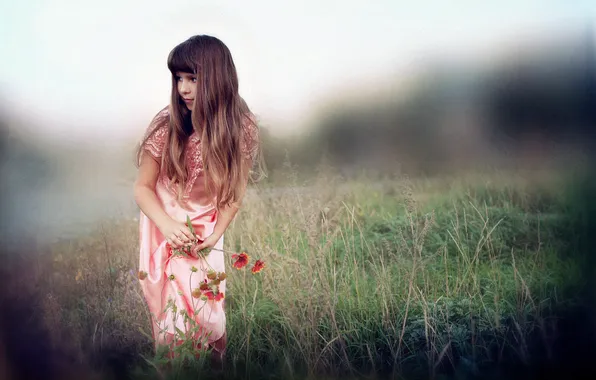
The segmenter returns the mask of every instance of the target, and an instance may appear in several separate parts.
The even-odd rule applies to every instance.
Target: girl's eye
[[[191,77],[192,81],[196,83],[197,79],[196,77],[192,77],[192,79]]]
[[[177,76],[175,77],[176,81],[180,81],[182,78],[179,76]]]

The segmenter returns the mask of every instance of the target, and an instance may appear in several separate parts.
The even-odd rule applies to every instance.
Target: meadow
[[[410,179],[405,177],[341,179],[330,170],[323,170],[305,186],[289,169],[283,189],[260,184],[252,188],[225,238],[226,249],[264,260],[267,266],[258,276],[229,267],[226,299],[228,346],[224,373],[212,374],[204,361],[175,363],[174,370],[164,374],[153,355],[148,314],[137,279],[138,261],[138,220],[129,217],[103,221],[91,234],[54,243],[26,268],[35,280],[36,312],[47,337],[43,344],[60,354],[64,368],[77,368],[89,378],[160,378],[297,379],[380,378],[402,379],[543,378],[561,365],[573,366],[574,348],[564,348],[573,335],[581,335],[582,312],[591,259],[586,253],[590,237],[586,222],[590,209],[585,202],[592,190],[568,173],[504,172]]]

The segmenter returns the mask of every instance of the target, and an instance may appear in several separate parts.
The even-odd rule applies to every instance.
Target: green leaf
[[[175,327],[176,332],[181,336],[179,337],[185,337],[185,333],[177,327]]]
[[[175,250],[173,251],[174,255],[177,255],[189,258],[190,257],[185,251],[181,250]]]
[[[187,220],[186,220],[188,228],[189,228],[193,235],[194,236],[196,237],[196,234],[192,225],[191,219],[190,218],[188,214],[187,216]]]

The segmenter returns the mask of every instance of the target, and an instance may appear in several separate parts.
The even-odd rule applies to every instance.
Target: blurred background
[[[306,179],[323,160],[346,178],[365,171],[371,176],[403,175],[426,176],[483,168],[540,168],[581,164],[591,158],[596,120],[596,59],[594,18],[596,7],[591,1],[546,1],[452,2],[443,1],[403,2],[309,1],[291,2],[251,1],[120,1],[28,0],[1,4],[0,121],[2,152],[2,232],[4,241],[18,241],[33,228],[38,239],[55,239],[74,235],[99,218],[136,215],[131,188],[135,173],[132,157],[137,143],[154,114],[168,102],[170,81],[165,58],[174,46],[195,33],[220,37],[232,51],[240,79],[240,91],[260,120],[270,184],[283,184],[284,163],[290,162]]]
[[[354,198],[375,258],[388,247],[396,272],[387,277],[398,282],[410,276],[408,245],[381,243],[401,231],[427,230],[426,213],[407,221],[408,211],[401,207],[400,179],[414,178],[416,200],[435,197],[428,205],[439,220],[428,253],[440,251],[433,246],[460,225],[454,199],[462,199],[470,217],[483,207],[493,220],[506,220],[502,245],[496,238],[495,252],[520,252],[537,292],[546,306],[566,291],[585,299],[588,310],[561,327],[562,344],[561,364],[583,355],[591,368],[596,332],[594,254],[594,177],[567,184],[566,192],[540,193],[511,190],[508,181],[531,180],[534,173],[573,173],[575,169],[594,168],[596,149],[596,2],[587,0],[499,1],[296,1],[102,0],[22,0],[0,2],[0,231],[3,288],[0,297],[0,378],[9,378],[7,367],[22,368],[46,376],[55,361],[69,371],[89,357],[96,370],[128,365],[151,347],[131,326],[145,322],[136,280],[138,208],[133,200],[134,150],[154,115],[169,102],[171,78],[165,62],[170,49],[194,34],[209,34],[220,38],[232,51],[240,81],[240,92],[260,121],[263,152],[269,176],[254,189],[312,186],[322,169],[334,176],[308,203],[315,220],[322,212],[342,210],[345,198],[336,194],[336,184],[352,179]],[[312,250],[310,242],[286,248],[302,231],[302,205],[280,191],[288,211],[270,205],[278,201],[255,197],[233,231],[230,240],[275,242],[283,236],[283,250],[298,257],[303,245],[313,260],[323,258],[328,246]],[[441,184],[440,177],[464,178],[467,173],[481,173],[492,179],[472,191],[450,188],[452,181]],[[516,282],[499,288],[512,304],[525,299]],[[396,314],[403,309],[402,299],[374,291],[379,301],[395,304]],[[289,282],[279,293],[277,280],[271,294],[293,294],[299,286]],[[355,322],[346,329],[359,331],[358,307],[345,320]],[[486,221],[470,219],[478,233],[483,236]],[[289,297],[278,304],[309,310]],[[303,332],[308,315],[288,327]],[[550,255],[558,254],[546,268],[534,263]],[[245,325],[239,313],[232,314],[232,328]],[[243,353],[241,336],[237,336],[231,353]],[[74,351],[56,349],[75,336]],[[494,269],[499,279],[509,273],[506,267]],[[576,257],[577,271],[564,260]],[[435,262],[422,269],[437,274]],[[456,296],[467,302],[473,297],[464,292]],[[362,347],[369,349],[369,339],[361,338]],[[348,268],[358,281],[361,272]],[[325,273],[335,278],[335,266]],[[99,327],[103,338],[94,340]]]

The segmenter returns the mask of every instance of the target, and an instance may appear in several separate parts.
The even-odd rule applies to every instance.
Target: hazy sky
[[[544,33],[545,28],[579,26],[594,15],[596,1],[562,0],[528,1],[493,1],[491,6],[482,1],[402,1],[390,0],[349,1],[303,0],[299,1],[97,0],[20,0],[1,2],[0,43],[2,54],[0,65],[0,97],[10,112],[46,120],[40,135],[75,141],[89,140],[109,136],[115,139],[129,138],[141,132],[153,115],[168,102],[170,81],[166,65],[167,54],[175,45],[194,34],[210,34],[221,38],[231,50],[239,73],[241,93],[264,124],[274,132],[286,132],[304,125],[321,99],[329,99],[368,80],[371,84],[387,82],[389,76],[408,71],[430,53],[444,57],[466,55],[473,58],[497,51],[500,44],[533,33]]]

